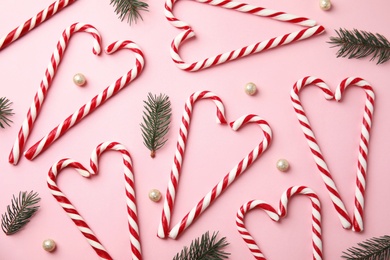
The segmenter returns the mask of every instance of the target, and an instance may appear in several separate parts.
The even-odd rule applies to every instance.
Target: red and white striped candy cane
[[[165,15],[168,21],[175,27],[184,31],[175,37],[171,45],[171,49],[170,53],[173,61],[179,68],[188,71],[197,71],[240,58],[269,49],[311,37],[323,33],[325,29],[323,26],[315,26],[316,22],[307,18],[294,15],[261,7],[249,5],[244,3],[237,2],[226,0],[196,0],[199,2],[234,10],[259,16],[270,18],[281,21],[297,24],[308,28],[298,31],[280,36],[251,45],[229,52],[221,54],[192,63],[185,63],[179,54],[179,49],[182,43],[195,36],[195,33],[189,24],[176,18],[173,13],[173,6],[179,0],[167,0],[165,6]]]
[[[128,217],[128,222],[130,237],[130,242],[132,254],[132,259],[142,260],[141,250],[136,201],[133,168],[130,154],[126,148],[121,144],[116,142],[106,142],[97,146],[97,147],[92,153],[90,160],[91,169],[89,170],[80,163],[72,159],[63,159],[57,162],[50,168],[47,179],[47,183],[51,193],[82,233],[101,259],[112,259],[112,258],[101,243],[88,225],[70,201],[60,189],[57,184],[57,178],[59,173],[66,168],[73,168],[77,171],[84,177],[89,177],[98,173],[98,161],[103,152],[112,150],[120,152],[123,158],[125,182],[126,202]]]
[[[167,189],[166,196],[164,203],[161,221],[158,230],[158,235],[160,238],[164,238],[169,235],[169,228],[172,210],[173,210],[175,198],[180,176],[182,163],[184,155],[186,143],[188,138],[188,134],[193,107],[195,103],[199,100],[204,99],[211,99],[215,103],[217,110],[217,115],[216,119],[217,123],[222,124],[226,124],[225,111],[223,103],[221,99],[215,94],[209,91],[200,91],[192,94],[188,99],[185,104],[184,111],[182,117],[182,122],[180,126],[179,134],[177,142],[177,149],[175,153],[173,165],[171,171],[170,178]]]
[[[55,141],[64,134],[72,127],[82,120],[85,117],[94,111],[131,82],[142,72],[144,65],[144,55],[138,45],[131,41],[126,40],[124,41],[118,41],[111,44],[105,49],[108,54],[113,54],[119,50],[128,49],[134,52],[136,60],[135,66],[121,77],[119,78],[99,94],[93,98],[71,115],[68,117],[39,141],[26,151],[25,156],[27,159],[32,160],[51,145]]]
[[[33,129],[34,123],[39,114],[46,96],[63,57],[72,35],[78,32],[85,32],[91,34],[94,39],[92,52],[96,55],[99,55],[101,51],[101,37],[98,31],[92,25],[81,23],[75,23],[65,29],[51,57],[50,62],[45,72],[45,74],[40,84],[40,86],[28,111],[25,119],[19,131],[18,137],[15,141],[9,156],[9,162],[15,165],[19,162],[20,154],[24,148],[30,133]]]
[[[352,230],[358,232],[363,231],[363,223],[364,203],[367,172],[368,148],[370,136],[370,132],[371,128],[374,109],[375,95],[372,86],[366,81],[358,77],[350,77],[345,79],[340,83],[335,92],[335,100],[340,101],[345,90],[349,86],[355,85],[362,88],[366,93],[366,99],[360,137],[358,161],[356,180],[355,202],[353,219],[352,226]]]
[[[77,0],[57,0],[49,6],[19,26],[0,39],[0,50],[5,48],[18,39],[54,15],[59,11],[60,11],[69,5],[75,2]]]
[[[244,220],[245,214],[253,209],[261,209],[266,212],[269,217],[274,221],[279,221],[280,217],[275,208],[264,201],[260,200],[251,200],[241,206],[237,213],[236,218],[236,224],[238,231],[243,239],[247,245],[253,256],[258,260],[266,260],[265,256],[264,256],[256,242],[247,229],[245,225]]]
[[[331,199],[340,219],[342,226],[347,229],[351,228],[351,221],[345,206],[343,202],[323,156],[314,134],[309,121],[304,110],[299,97],[299,93],[303,87],[310,85],[314,85],[320,88],[324,93],[326,99],[331,100],[334,98],[333,93],[323,80],[313,77],[305,77],[295,83],[291,92],[291,97],[292,103],[302,130],[306,138],[316,164],[321,173],[321,176],[327,189]]]
[[[322,247],[321,224],[321,208],[319,198],[313,190],[304,186],[293,186],[284,192],[279,203],[279,209],[277,213],[275,208],[261,200],[252,200],[241,206],[237,213],[236,220],[236,224],[238,231],[255,258],[259,260],[267,260],[252,236],[251,236],[244,223],[244,217],[251,209],[263,209],[271,219],[278,222],[287,215],[287,211],[288,203],[292,196],[299,194],[305,195],[310,198],[312,206],[312,237],[313,259],[318,260],[322,260]]]
[[[322,260],[322,242],[321,219],[321,207],[319,199],[316,193],[311,189],[307,187],[303,186],[294,186],[286,190],[282,195],[279,206],[279,212],[280,218],[284,218],[287,214],[288,203],[293,195],[304,195],[309,197],[311,201],[312,207],[312,237],[313,259],[316,260]]]

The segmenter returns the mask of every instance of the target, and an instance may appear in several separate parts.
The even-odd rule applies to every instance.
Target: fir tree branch
[[[177,253],[173,260],[218,260],[227,259],[230,253],[224,252],[222,249],[229,245],[225,237],[221,238],[220,240],[216,241],[217,233],[213,233],[212,237],[209,236],[209,232],[205,232],[200,239],[198,238],[191,242],[191,244],[189,248],[185,246],[180,253]]]
[[[337,57],[341,57],[356,58],[358,59],[370,56],[372,55],[370,61],[377,59],[377,64],[381,64],[386,62],[386,61],[390,60],[390,42],[381,34],[362,31],[355,29],[351,31],[344,29],[339,29],[339,31],[336,31],[338,37],[330,37],[330,42],[327,42],[333,45],[332,47],[340,47],[337,53]]]
[[[18,231],[28,223],[30,219],[39,208],[39,206],[35,206],[40,200],[38,193],[31,191],[30,193],[24,192],[19,192],[19,197],[17,198],[13,195],[12,204],[7,206],[7,212],[2,215],[2,222],[1,226],[3,231],[6,235],[12,235]]]
[[[362,242],[357,244],[359,246],[347,249],[347,252],[343,252],[342,258],[350,260],[383,260],[390,259],[390,236],[386,235],[378,238],[375,237]]]
[[[154,158],[155,156],[155,152],[163,146],[166,142],[165,136],[169,130],[169,126],[171,117],[171,104],[168,96],[161,94],[159,96],[153,95],[150,92],[148,95],[148,100],[144,102],[144,106],[145,110],[143,113],[143,119],[144,123],[140,123],[144,144],[151,152],[151,157]]]
[[[11,109],[12,102],[5,97],[1,97],[0,100],[0,126],[1,128],[5,128],[5,125],[10,126],[10,124],[13,121],[8,118],[14,114],[12,108]]]
[[[119,15],[119,19],[122,21],[127,17],[128,22],[131,26],[132,22],[136,23],[139,17],[142,21],[142,17],[139,12],[142,11],[148,11],[148,4],[139,0],[111,0],[110,4],[114,5],[116,14]]]

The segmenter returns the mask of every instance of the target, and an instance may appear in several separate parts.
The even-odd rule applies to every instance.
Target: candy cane
[[[276,210],[270,205],[264,201],[260,200],[251,200],[241,206],[237,213],[236,218],[236,224],[238,231],[250,250],[255,259],[262,260],[267,260],[263,254],[254,239],[246,228],[244,222],[244,218],[246,213],[253,209],[261,209],[266,212],[267,215],[274,221],[279,221],[280,217]]]
[[[160,224],[158,230],[158,235],[161,239],[169,235],[169,228],[172,210],[174,205],[175,197],[181,171],[182,162],[186,145],[192,112],[193,107],[196,101],[203,99],[211,99],[215,103],[217,110],[217,115],[216,119],[217,123],[222,124],[226,124],[225,111],[222,101],[218,96],[213,93],[209,91],[199,91],[201,92],[196,92],[191,95],[186,102],[184,110],[182,117],[182,123],[180,126],[179,134],[176,148],[177,147],[174,158],[174,162],[171,171],[171,177],[168,186],[164,203],[162,216]]]
[[[283,193],[280,201],[279,208],[279,212],[280,218],[284,218],[287,214],[287,209],[288,203],[292,196],[299,194],[307,196],[310,198],[312,206],[312,241],[313,255],[313,259],[318,260],[322,260],[322,248],[321,215],[321,207],[319,199],[316,193],[311,189],[307,187],[303,186],[293,186]]]
[[[343,80],[339,85],[336,90],[335,95],[335,100],[340,101],[345,90],[348,86],[355,85],[362,88],[366,93],[366,100],[365,104],[363,120],[361,128],[361,133],[359,146],[358,167],[357,165],[356,183],[354,215],[353,217],[352,228],[353,231],[359,232],[363,231],[363,223],[364,201],[366,183],[367,173],[368,146],[370,137],[370,133],[374,108],[375,95],[372,86],[366,81],[360,78],[356,77],[351,77]]]
[[[369,134],[371,127],[375,96],[371,86],[365,81],[360,78],[348,78],[342,81],[336,91],[336,100],[339,101],[346,87],[350,85],[356,85],[363,88],[366,92],[366,102],[364,112],[358,161],[356,183],[354,216],[352,222],[337,189],[313,132],[311,126],[300,101],[298,94],[302,87],[312,84],[316,85],[324,91],[326,99],[333,99],[333,95],[328,86],[320,79],[312,77],[305,77],[297,82],[294,86],[291,92],[291,97],[294,109],[296,113],[302,129],[307,140],[314,159],[320,172],[324,182],[344,228],[349,229],[353,225],[353,230],[359,232],[363,230],[364,193],[365,189],[367,161],[368,152]]]
[[[310,198],[312,206],[312,237],[313,259],[318,260],[322,260],[322,247],[321,224],[321,208],[319,199],[315,192],[309,188],[304,186],[293,186],[284,192],[279,203],[279,208],[278,212],[269,204],[261,200],[252,200],[242,205],[237,213],[236,220],[236,224],[238,231],[247,245],[255,259],[262,260],[266,260],[266,259],[259,247],[245,226],[244,219],[246,213],[255,208],[264,210],[271,219],[278,222],[287,215],[287,206],[292,196],[299,194],[308,196]]]
[[[51,145],[55,141],[64,134],[72,127],[82,120],[85,117],[91,113],[101,105],[105,103],[106,101],[125,87],[131,82],[142,72],[144,65],[144,56],[138,45],[131,41],[118,41],[109,45],[106,49],[107,54],[112,54],[122,49],[129,49],[134,52],[136,60],[136,65],[129,71],[110,85],[103,91],[81,107],[81,108],[68,117],[56,127],[48,134],[26,151],[25,156],[27,159],[32,160]]]
[[[0,39],[0,50],[10,45],[10,44],[26,34],[33,29],[38,26],[45,21],[69,5],[75,2],[77,0],[57,0],[49,6],[16,28]]]
[[[335,183],[333,179],[317,142],[315,136],[305,112],[303,108],[299,97],[299,93],[302,88],[308,85],[312,84],[318,86],[324,93],[326,99],[330,100],[334,98],[334,96],[330,89],[323,80],[313,77],[306,77],[296,82],[291,92],[291,97],[292,103],[300,124],[303,132],[306,138],[316,164],[321,173],[321,176],[324,182],[334,206],[337,212],[342,225],[344,228],[349,229],[351,226],[351,221],[345,206],[342,200]]]
[[[173,61],[179,68],[188,71],[197,71],[243,57],[269,49],[301,40],[323,33],[325,29],[323,26],[315,26],[316,22],[307,18],[281,12],[265,8],[227,0],[196,0],[199,2],[205,3],[216,6],[234,10],[259,16],[296,24],[303,26],[310,27],[305,29],[280,36],[251,45],[229,52],[221,54],[192,63],[188,63],[184,62],[179,54],[179,49],[182,43],[195,36],[195,33],[189,24],[180,20],[173,15],[173,6],[179,0],[167,0],[165,6],[165,15],[168,21],[175,27],[184,31],[175,37],[171,45],[171,49],[170,53]]]
[[[70,40],[73,35],[78,32],[86,32],[92,35],[94,39],[93,46],[93,52],[95,55],[99,55],[101,51],[101,37],[96,28],[91,25],[82,23],[75,23],[65,29],[51,57],[51,59],[44,76],[40,84],[40,87],[37,92],[24,120],[9,156],[9,162],[15,165],[19,162],[20,154],[24,148],[30,133],[33,129],[34,123],[39,114],[48,91],[51,85]]]
[[[123,158],[126,196],[126,202],[128,217],[128,223],[130,234],[130,242],[132,253],[132,259],[142,259],[140,238],[138,224],[137,208],[136,204],[135,193],[133,168],[130,154],[126,148],[121,144],[116,142],[106,142],[97,146],[97,147],[92,153],[90,160],[91,169],[89,170],[80,163],[71,159],[63,159],[57,162],[50,168],[47,179],[48,186],[52,194],[75,224],[101,259],[112,259],[112,258],[85,221],[70,201],[60,189],[57,184],[57,176],[62,170],[69,167],[73,168],[80,173],[83,177],[89,177],[98,173],[98,161],[103,152],[112,150],[120,152]]]

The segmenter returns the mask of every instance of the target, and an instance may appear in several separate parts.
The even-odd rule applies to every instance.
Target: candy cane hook
[[[179,49],[182,43],[196,35],[189,24],[176,18],[173,13],[174,4],[179,0],[167,0],[165,6],[165,16],[170,23],[177,28],[185,31],[176,36],[172,42],[170,51],[171,57],[175,64],[181,69],[188,71],[197,71],[240,58],[269,49],[301,40],[323,33],[325,30],[323,26],[315,26],[316,22],[307,18],[281,12],[256,6],[249,5],[244,3],[236,2],[228,0],[196,0],[199,2],[234,10],[259,16],[296,24],[307,27],[309,27],[302,30],[287,34],[267,40],[232,51],[221,54],[192,63],[188,63],[184,62],[179,53]]]
[[[37,92],[24,120],[9,156],[9,162],[15,165],[19,162],[20,154],[24,148],[30,133],[33,129],[34,123],[39,114],[46,96],[63,57],[70,40],[73,35],[78,32],[85,32],[91,34],[94,39],[93,44],[93,52],[95,55],[99,55],[101,51],[101,37],[98,31],[92,25],[81,23],[75,23],[65,29],[51,57],[51,59],[44,76],[40,84],[40,87]]]
[[[130,242],[132,253],[132,259],[142,260],[140,239],[138,223],[137,209],[135,197],[135,190],[133,168],[130,154],[126,148],[121,144],[116,142],[106,142],[97,146],[97,147],[92,153],[90,160],[91,169],[90,170],[86,168],[80,163],[71,159],[63,159],[57,162],[50,168],[47,179],[48,186],[52,194],[75,224],[101,259],[112,259],[112,258],[101,243],[88,225],[76,209],[57,185],[57,178],[59,173],[64,169],[68,167],[74,168],[77,171],[84,177],[89,177],[98,173],[98,160],[104,152],[112,150],[120,152],[122,155],[124,166],[125,187],[126,195],[126,203],[128,215],[128,223],[130,234]]]
[[[138,45],[131,41],[118,41],[109,45],[106,49],[107,54],[112,54],[122,49],[128,49],[134,52],[136,60],[135,66],[121,77],[119,78],[99,94],[93,98],[87,103],[85,104],[78,110],[68,117],[39,141],[26,151],[25,156],[27,159],[32,160],[51,145],[54,142],[71,128],[92,112],[125,87],[136,78],[142,72],[144,65],[144,57],[143,53]]]
[[[38,26],[45,21],[50,18],[58,12],[62,10],[69,5],[75,2],[77,0],[57,0],[49,6],[16,28],[0,39],[0,50],[1,50],[10,45],[10,44],[26,34],[33,29]]]
[[[215,103],[217,110],[217,115],[216,119],[217,123],[223,124],[227,123],[225,115],[225,110],[222,101],[218,96],[213,93],[209,91],[199,91],[201,92],[196,92],[191,95],[186,102],[184,110],[182,117],[182,122],[180,127],[178,139],[177,144],[177,149],[175,153],[173,165],[171,171],[171,176],[169,181],[163,208],[162,216],[160,224],[158,230],[158,235],[161,239],[169,235],[169,228],[172,210],[174,205],[175,197],[181,171],[182,162],[184,155],[188,134],[192,112],[193,107],[195,103],[199,100],[204,99],[211,99]]]
[[[335,100],[340,101],[345,90],[349,86],[355,85],[363,89],[366,93],[366,99],[364,111],[363,122],[362,122],[360,139],[357,171],[356,178],[355,200],[354,207],[354,212],[352,226],[352,230],[358,232],[363,231],[363,223],[364,203],[366,183],[367,173],[368,147],[370,136],[370,132],[372,124],[372,120],[374,109],[375,95],[372,86],[366,81],[360,78],[356,77],[350,77],[343,80],[339,85],[336,90],[335,95]]]

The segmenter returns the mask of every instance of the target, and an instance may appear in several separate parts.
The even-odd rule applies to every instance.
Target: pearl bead
[[[250,95],[254,95],[256,93],[257,89],[256,85],[254,83],[250,82],[245,85],[245,90],[246,94]]]
[[[287,160],[283,159],[279,159],[277,162],[276,166],[278,170],[283,171],[281,172],[286,172],[289,168],[289,164]]]
[[[55,250],[56,246],[56,244],[54,240],[50,239],[47,239],[43,241],[42,246],[45,251],[51,252]]]
[[[162,196],[160,191],[156,189],[153,189],[149,191],[149,196],[150,200],[154,201],[155,202],[161,201],[160,200]]]
[[[330,9],[331,7],[331,1],[329,0],[320,0],[320,7],[322,10],[326,10],[325,11]]]
[[[86,83],[86,79],[84,75],[80,73],[76,73],[78,74],[75,74],[73,78],[73,82],[78,86],[84,86]]]

